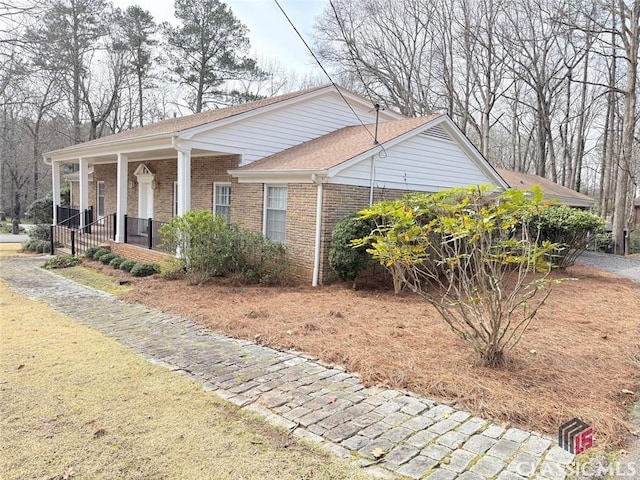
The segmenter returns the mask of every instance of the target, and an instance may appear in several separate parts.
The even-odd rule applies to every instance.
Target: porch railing
[[[82,213],[78,207],[70,206],[56,205],[56,213],[57,225],[61,225],[70,228],[76,229],[80,227],[81,221],[81,217],[84,215],[85,232],[90,233],[91,225],[94,223],[93,206],[91,206]]]
[[[51,244],[51,254],[55,253],[56,248],[66,247],[70,248],[72,255],[79,255],[84,253],[89,247],[96,247],[105,243],[109,240],[115,239],[116,223],[116,214],[114,213],[85,224],[84,229],[71,227],[63,224],[52,225],[50,230]],[[91,213],[84,218],[92,219],[92,209],[84,212]]]
[[[169,253],[175,253],[175,246],[168,243],[160,233],[160,227],[168,222],[157,221],[152,218],[144,219],[125,215],[125,226],[124,231],[125,243],[140,246],[149,249]]]

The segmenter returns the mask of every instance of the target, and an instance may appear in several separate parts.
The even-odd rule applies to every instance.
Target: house
[[[151,251],[132,245],[132,238],[149,238],[149,247],[156,246],[150,239],[157,234],[157,225],[192,209],[206,209],[228,217],[230,221],[284,243],[297,276],[318,285],[334,276],[327,259],[332,229],[341,218],[375,201],[396,198],[410,191],[434,192],[451,187],[490,183],[504,190],[509,186],[446,115],[439,114],[416,118],[405,118],[396,112],[374,109],[369,100],[345,89],[323,86],[236,106],[167,120],[47,153],[44,161],[52,165],[55,223],[62,221],[60,205],[61,165],[78,164],[72,201],[81,213],[92,209],[98,223],[113,217],[115,224],[108,238],[114,252],[134,258],[149,258]],[[84,214],[78,214],[80,227],[87,227],[93,218]]]
[[[545,200],[555,201],[575,208],[584,209],[591,209],[595,204],[595,200],[587,195],[577,192],[538,175],[516,172],[500,168],[496,168],[496,170],[502,178],[506,181],[510,188],[517,189],[528,189],[538,184],[543,191]]]

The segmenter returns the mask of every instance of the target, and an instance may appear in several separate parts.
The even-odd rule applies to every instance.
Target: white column
[[[177,204],[178,215],[183,215],[191,210],[191,149],[184,149],[182,148],[178,150],[177,169],[178,193],[178,206]]]
[[[79,198],[80,220],[80,226],[82,229],[85,225],[84,211],[89,208],[88,193],[88,160],[84,158],[79,158]]]
[[[115,241],[118,243],[125,243],[125,238],[124,234],[125,228],[125,216],[127,212],[128,205],[127,201],[128,191],[128,158],[125,154],[119,153],[117,156],[117,180],[116,187],[117,191],[116,196],[116,234]]]
[[[53,204],[53,224],[58,224],[57,212],[57,208],[61,203],[61,178],[60,163],[54,161],[51,163],[52,167],[52,182]]]

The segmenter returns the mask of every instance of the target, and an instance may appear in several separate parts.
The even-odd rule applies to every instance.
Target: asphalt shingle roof
[[[539,184],[546,197],[567,200],[575,200],[581,203],[586,203],[593,204],[594,200],[588,196],[558,184],[548,179],[535,175],[512,171],[500,168],[495,168],[498,173],[507,183],[511,187],[517,189],[526,189]]]

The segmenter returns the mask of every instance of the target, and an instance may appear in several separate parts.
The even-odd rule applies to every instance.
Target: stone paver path
[[[0,260],[0,276],[16,291],[48,304],[57,310],[112,337],[148,359],[196,379],[208,389],[240,407],[257,413],[276,425],[289,429],[297,436],[316,442],[334,454],[351,459],[373,476],[390,478],[399,475],[415,479],[444,480],[519,480],[527,478],[563,480],[574,457],[557,445],[554,439],[516,428],[505,428],[467,413],[411,393],[372,387],[365,388],[357,377],[339,368],[327,366],[296,353],[279,351],[213,333],[188,319],[164,313],[141,305],[124,303],[107,294],[82,286],[40,268],[43,259],[21,258]]]

